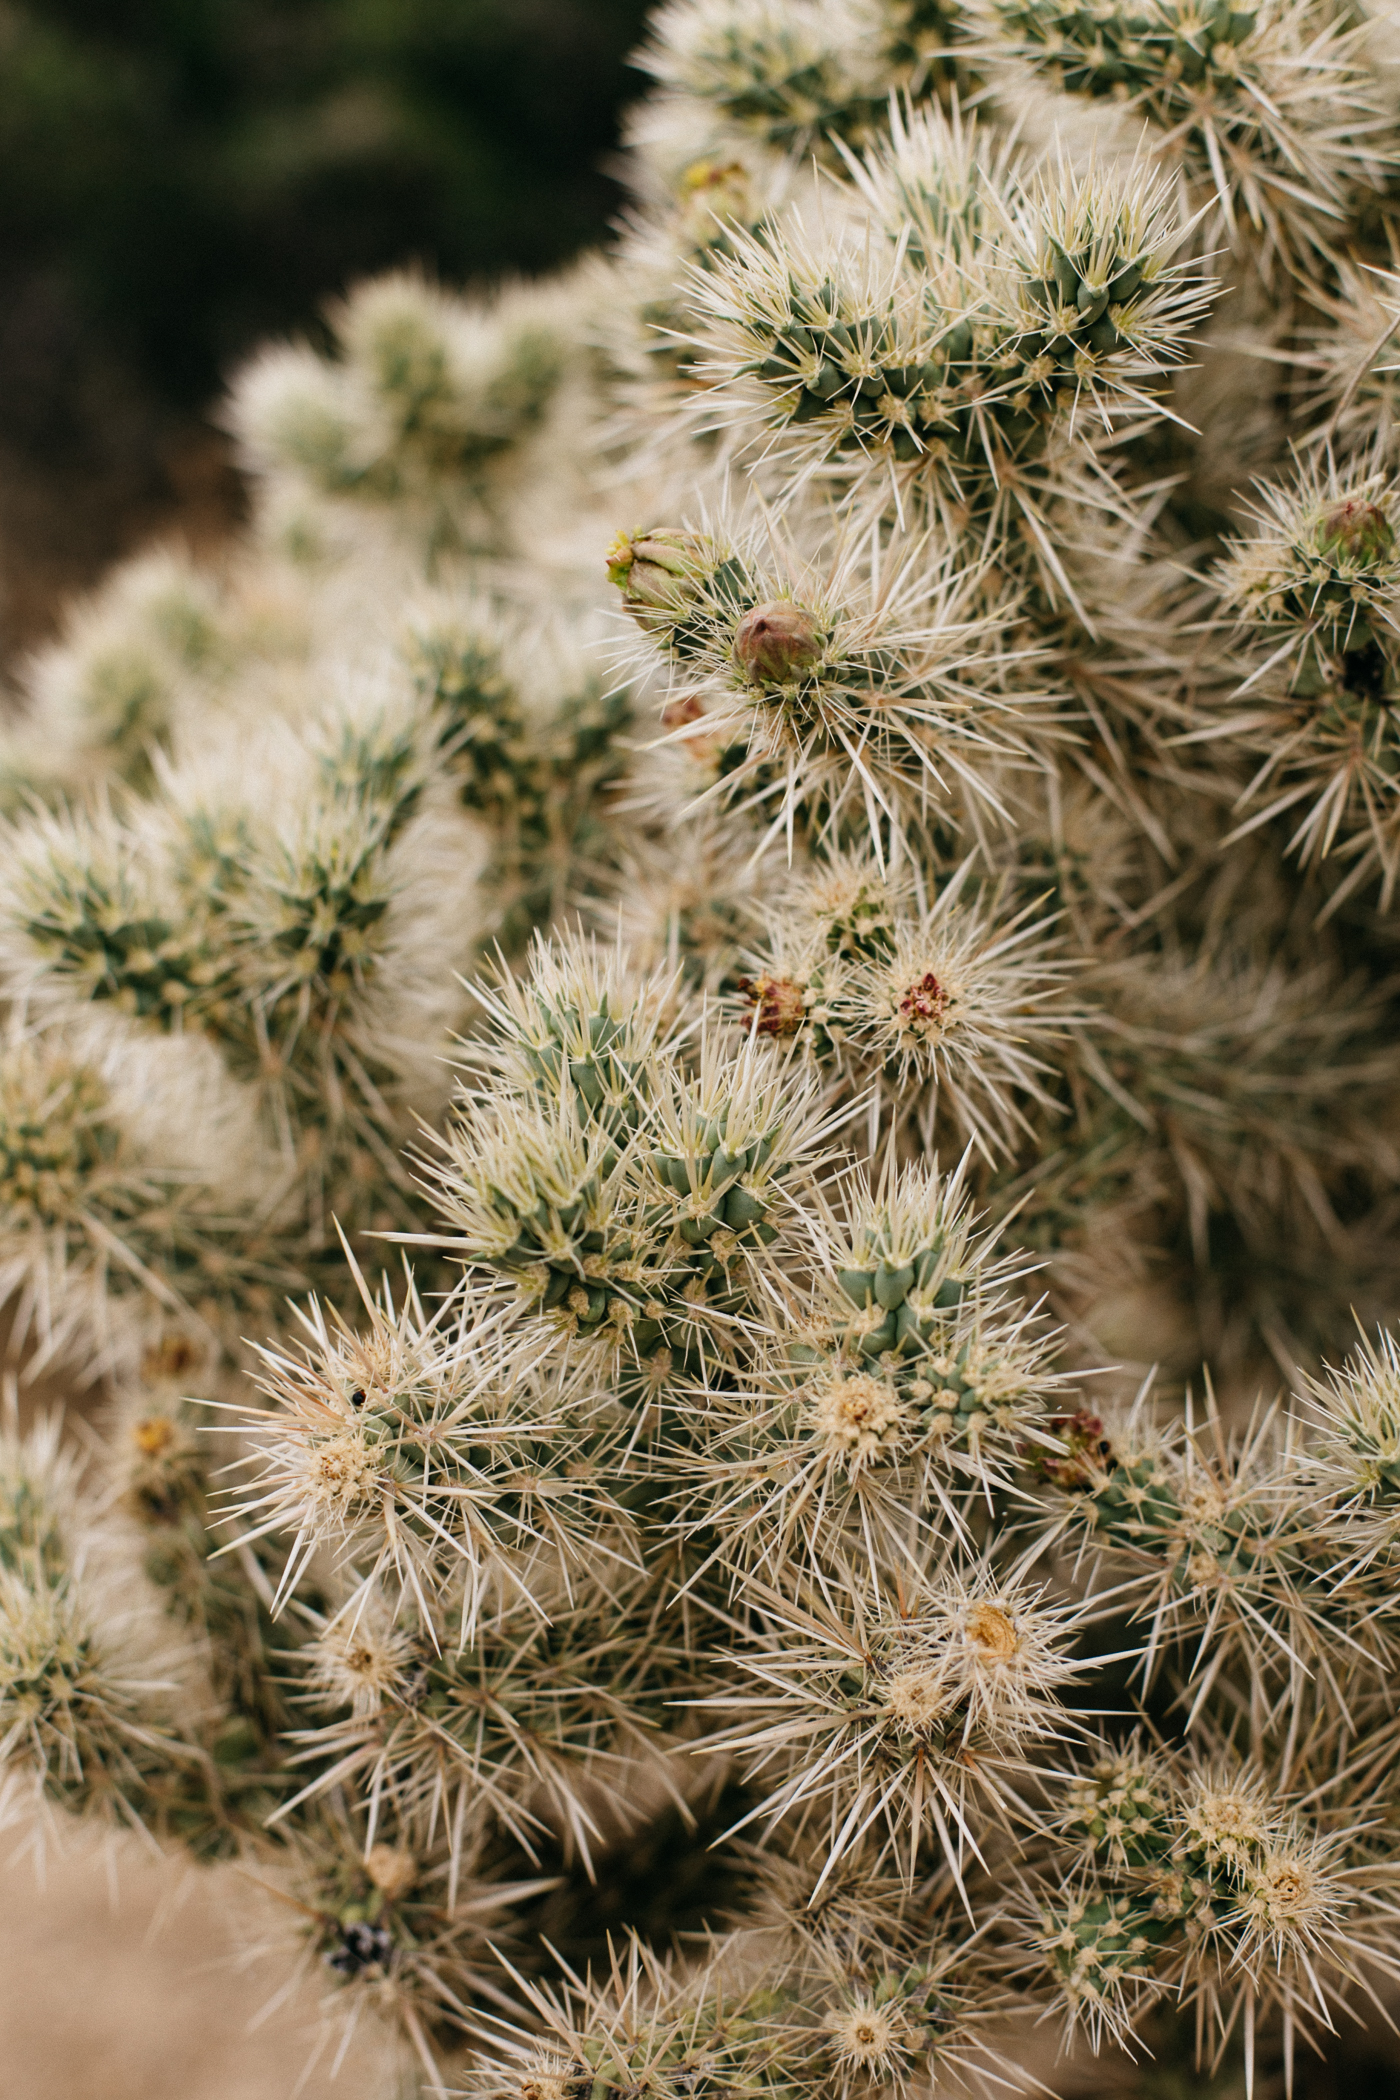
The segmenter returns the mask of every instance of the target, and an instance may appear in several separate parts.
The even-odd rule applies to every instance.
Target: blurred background
[[[0,665],[51,630],[62,599],[153,533],[180,531],[196,548],[216,542],[238,519],[241,493],[226,442],[208,419],[228,372],[267,335],[316,331],[322,304],[359,275],[412,259],[451,282],[551,267],[605,234],[622,194],[609,172],[622,104],[643,85],[625,61],[640,36],[645,0],[0,0]]]
[[[239,522],[242,494],[227,442],[210,419],[228,373],[269,334],[316,333],[322,305],[358,276],[411,260],[453,282],[549,268],[605,235],[622,193],[608,172],[623,103],[643,84],[625,63],[639,36],[647,0],[41,0],[0,3],[0,675],[55,628],[65,599],[152,535],[176,535],[207,551]],[[286,2100],[308,2062],[316,2016],[313,1985],[264,2016],[278,1976],[233,1966],[235,1912],[246,1896],[235,1867],[202,1873],[151,1858],[137,1841],[76,1831],[40,1881],[11,1829],[0,1836],[0,2100]],[[369,2043],[356,2043],[332,2087],[326,2062],[310,2073],[301,2100],[384,2100],[393,2088]]]

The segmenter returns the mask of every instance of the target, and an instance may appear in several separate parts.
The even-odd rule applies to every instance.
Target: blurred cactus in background
[[[311,321],[328,289],[415,258],[450,281],[556,267],[602,235],[624,196],[616,168],[618,105],[640,84],[625,62],[643,27],[646,0],[246,0],[112,5],[106,0],[13,0],[4,13],[0,111],[0,649],[6,659],[48,630],[56,598],[90,586],[118,555],[173,527],[204,548],[242,519],[244,490],[205,412],[235,366],[262,340]]]
[[[1400,1982],[1400,1351],[1399,524],[1394,405],[1400,331],[1400,46],[1386,20],[1308,0],[1259,7],[669,0],[649,24],[616,239],[559,274],[462,296],[408,267],[351,286],[314,340],[276,342],[246,363],[222,412],[252,489],[247,530],[218,563],[149,551],[118,570],[33,660],[2,757],[0,1261],[16,1367],[98,1390],[104,1431],[83,1464],[50,1424],[0,1435],[0,1733],[5,1815],[50,1838],[78,1813],[247,1869],[262,1890],[270,1991],[313,1975],[334,2033],[379,2022],[421,2088],[540,2100],[737,2093],[856,2100],[921,2091],[1301,2092],[1353,2026],[1384,2028]]]

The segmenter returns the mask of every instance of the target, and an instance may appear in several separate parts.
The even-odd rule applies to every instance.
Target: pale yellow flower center
[[[361,1437],[351,1430],[312,1447],[308,1455],[307,1470],[312,1491],[319,1499],[344,1506],[370,1497],[376,1491],[377,1479],[376,1470]]]
[[[831,1450],[865,1464],[896,1446],[908,1420],[908,1408],[889,1384],[868,1374],[860,1373],[834,1379],[809,1400],[808,1424]]]
[[[885,2011],[866,2005],[827,2015],[826,2024],[833,2038],[838,2056],[846,2063],[861,2066],[871,2066],[887,2058],[899,2040],[895,2023]]]
[[[989,1657],[998,1661],[1008,1661],[1015,1655],[1019,1646],[1019,1638],[1013,1621],[1001,1608],[988,1603],[979,1603],[969,1612],[966,1622],[966,1631],[969,1639]]]
[[[133,1432],[135,1444],[143,1456],[156,1459],[165,1453],[175,1438],[175,1425],[166,1417],[157,1416],[148,1418],[138,1423]]]
[[[936,1676],[931,1672],[915,1667],[900,1672],[891,1678],[886,1688],[884,1711],[889,1718],[910,1732],[921,1732],[935,1724],[943,1702],[942,1689]]]

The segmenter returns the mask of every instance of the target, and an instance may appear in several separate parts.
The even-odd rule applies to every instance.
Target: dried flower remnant
[[[736,979],[736,990],[751,1008],[749,1026],[754,1034],[780,1039],[798,1035],[807,1017],[807,988],[790,979],[763,975]]]

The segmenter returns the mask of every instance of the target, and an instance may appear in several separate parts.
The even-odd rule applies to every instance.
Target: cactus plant
[[[319,1978],[329,2019],[386,2023],[423,2088],[547,2100],[738,2091],[842,2100],[934,2090],[1079,2090],[1092,2050],[1165,2053],[1163,2075],[1293,2087],[1400,1983],[1395,1571],[1400,1547],[1400,1125],[1393,916],[1400,863],[1400,563],[1390,339],[1400,310],[1400,110],[1378,23],[1319,1],[1063,6],[1057,0],[671,0],[654,17],[630,145],[633,204],[611,247],[549,282],[466,296],[404,271],[349,291],[321,349],[273,345],[236,380],[228,411],[254,490],[249,528],[217,570],[142,556],[31,667],[29,712],[9,733],[0,955],[10,1016],[0,1066],[0,1261],[18,1365],[99,1384],[106,1432],[81,1473],[52,1423],[0,1436],[0,1748],[9,1814],[126,1820],[163,1845],[256,1868],[281,1955]]]

